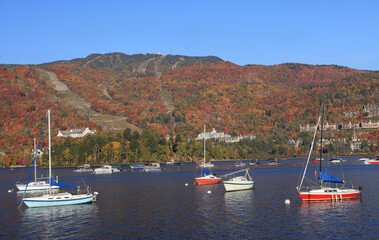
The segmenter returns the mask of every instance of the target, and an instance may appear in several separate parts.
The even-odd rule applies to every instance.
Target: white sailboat
[[[50,185],[49,180],[46,176],[46,178],[40,177],[42,178],[37,178],[36,164],[34,164],[34,181],[30,182],[28,183],[30,184],[24,183],[16,183],[16,186],[19,191],[37,191],[46,190],[50,189]],[[34,160],[37,158],[38,155],[39,145],[37,150],[36,148],[35,143],[35,138],[34,140],[34,151],[35,155]],[[52,186],[53,189],[59,189],[59,186]]]
[[[254,182],[251,177],[249,173],[249,169],[247,168],[245,169],[244,169],[227,174],[223,176],[227,178],[227,180],[223,180],[224,187],[227,192],[231,191],[248,190],[253,188]],[[234,176],[238,173],[242,173],[240,172],[245,172],[245,176]]]
[[[50,110],[48,110],[47,116],[48,120],[49,150],[49,180],[50,186],[48,194],[42,196],[32,197],[26,197],[28,198],[23,197],[22,202],[28,207],[44,207],[55,206],[68,205],[88,203],[96,201],[97,192],[91,193],[87,187],[86,193],[80,193],[80,189],[76,186],[67,185],[67,184],[58,183],[53,180],[51,176],[51,144],[50,121]],[[61,193],[57,193],[52,191],[52,186],[56,186],[77,188],[78,190],[77,194],[73,194],[66,192]]]

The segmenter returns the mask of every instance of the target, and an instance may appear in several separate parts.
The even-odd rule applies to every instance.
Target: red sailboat
[[[195,179],[195,184],[202,185],[209,185],[216,184],[220,183],[221,179],[221,178],[214,175],[209,171],[207,169],[207,165],[203,164],[198,165],[201,169],[201,176],[196,178]],[[204,159],[203,163],[206,163],[206,154],[205,135],[205,125],[204,128]]]
[[[318,127],[321,119],[321,138],[320,159],[322,159],[322,152],[323,148],[322,144],[323,132],[324,110],[325,100],[325,94],[324,96],[324,102],[322,106],[322,112],[318,120],[314,134],[313,139],[304,170],[300,183],[297,187],[298,194],[303,201],[332,200],[339,200],[353,198],[360,196],[363,187],[359,187],[358,189],[345,187],[345,181],[338,178],[332,176],[327,173],[322,171],[322,161],[319,161],[319,171],[318,175],[315,169],[315,175],[318,176],[318,182],[313,184],[312,186],[306,187],[303,186],[309,162],[310,157],[313,147]]]

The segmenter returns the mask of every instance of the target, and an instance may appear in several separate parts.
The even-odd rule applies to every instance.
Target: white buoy
[[[13,189],[9,189],[11,190],[8,190],[8,194],[9,193],[13,192]]]
[[[286,199],[285,202],[285,204],[290,204],[291,203],[289,199]]]
[[[209,190],[206,192],[209,194],[211,194],[211,191]]]
[[[188,186],[188,183],[185,183],[185,186]]]

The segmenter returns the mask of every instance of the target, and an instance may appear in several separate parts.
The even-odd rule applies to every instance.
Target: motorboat
[[[88,172],[93,172],[93,170],[90,166],[90,164],[85,164],[81,166],[76,167],[78,168],[73,171],[79,173]]]
[[[224,178],[225,176],[226,180],[223,180],[223,184],[227,192],[234,191],[244,190],[248,190],[253,188],[254,182],[251,177],[249,173],[249,168],[230,173],[223,176]],[[244,176],[234,176],[237,174],[242,172],[246,172]]]
[[[248,164],[251,165],[258,165],[261,163],[257,160],[253,160]]]
[[[214,164],[210,162],[204,162],[206,161],[202,162],[199,162],[198,165],[199,167],[206,168],[210,168],[214,167]]]
[[[103,165],[99,168],[95,168],[94,171],[95,174],[112,174],[113,172],[113,170],[111,169],[113,169],[111,165]]]
[[[379,164],[379,157],[374,157],[376,158],[371,158],[367,160],[364,161],[364,164],[369,165]]]
[[[145,168],[145,164],[143,163],[134,163],[136,164],[131,164],[129,165],[129,169],[134,170],[143,170]]]
[[[235,164],[236,167],[244,167],[247,165],[241,161],[237,161]]]
[[[144,170],[146,172],[161,172],[162,170],[159,163],[151,163],[147,165],[145,165]]]
[[[347,161],[343,159],[339,157],[340,158],[333,158],[328,161],[331,163],[340,163],[345,162]]]
[[[120,164],[113,164],[112,167],[112,172],[114,173],[123,171],[122,170],[122,168]]]

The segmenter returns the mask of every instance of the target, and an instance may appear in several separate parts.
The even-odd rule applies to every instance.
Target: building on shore
[[[78,129],[73,129],[65,131],[60,131],[59,129],[57,136],[60,137],[67,137],[78,138],[82,138],[92,134],[95,134],[96,132],[96,130],[91,130],[87,127],[88,128]]]

